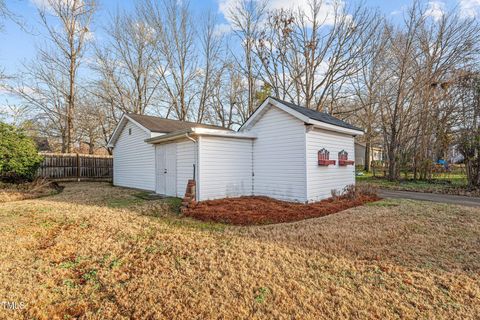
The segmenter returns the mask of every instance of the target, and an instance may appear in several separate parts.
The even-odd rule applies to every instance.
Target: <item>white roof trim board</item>
[[[242,131],[247,130],[252,127],[254,123],[260,119],[269,106],[274,106],[286,112],[302,121],[306,124],[309,124],[321,129],[342,133],[353,135],[363,135],[363,131],[359,129],[348,128],[343,126],[329,123],[313,119],[299,112],[279,101],[273,98],[269,97],[263,102],[244,124],[240,127],[239,132]]]
[[[147,134],[151,134],[151,131],[146,128],[136,121],[134,120],[126,114],[123,114],[123,115],[115,129],[107,144],[107,147],[114,147],[115,144],[120,134],[127,122],[128,121],[130,121],[146,132]]]
[[[228,138],[245,139],[255,139],[256,137],[255,135],[222,130],[194,127],[194,128],[182,130],[159,136],[151,138],[145,140],[145,142],[153,144],[165,142],[178,139],[183,138],[188,135],[204,135],[222,137]]]

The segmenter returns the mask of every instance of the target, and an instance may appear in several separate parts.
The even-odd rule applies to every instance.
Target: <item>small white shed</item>
[[[347,185],[355,183],[354,155],[354,136],[363,134],[362,130],[327,114],[308,109],[270,97],[266,99],[237,132],[219,127],[133,114],[124,115],[108,143],[113,148],[114,162],[114,185],[144,189],[171,196],[183,197],[189,179],[196,180],[196,201],[238,196],[260,195],[288,201],[311,202],[327,198],[331,195],[331,190],[341,190]]]

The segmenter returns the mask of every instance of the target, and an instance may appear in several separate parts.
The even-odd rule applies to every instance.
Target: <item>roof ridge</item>
[[[137,116],[153,118],[163,120],[171,121],[176,122],[180,122],[190,124],[195,124],[200,125],[211,126],[226,129],[228,129],[214,124],[205,123],[201,122],[188,121],[176,119],[166,118],[158,116],[148,115],[144,115],[132,113],[126,113],[126,115],[131,116]]]
[[[188,121],[176,119],[166,118],[158,116],[142,114],[130,113],[126,113],[126,115],[131,116],[137,116],[146,117],[155,118],[163,120],[174,121],[182,122],[186,123],[197,124],[208,125],[215,126],[217,125],[202,123],[200,122]]]
[[[159,132],[161,133],[170,132],[186,128],[203,127],[221,130],[231,130],[217,125],[201,123],[174,119],[170,119],[157,116],[137,114],[133,113],[125,113],[125,116],[137,122],[141,125],[148,130],[152,132]]]
[[[331,115],[327,112],[323,111],[318,111],[314,109],[311,109],[301,105],[299,105],[295,103],[284,100],[281,99],[276,97],[270,96],[268,97],[272,98],[278,102],[285,104],[289,104],[294,105],[297,107],[302,108],[316,112],[324,114]]]
[[[326,123],[354,130],[362,131],[364,130],[349,123],[326,112],[316,110],[301,106],[291,102],[285,101],[281,99],[271,96],[268,97],[290,108],[312,119]]]

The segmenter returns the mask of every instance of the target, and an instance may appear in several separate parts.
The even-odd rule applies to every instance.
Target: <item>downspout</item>
[[[252,155],[251,157],[252,173],[252,177],[251,183],[252,181],[251,195],[254,196],[255,196],[255,167],[254,150],[254,139],[252,139],[251,148]]]
[[[194,143],[194,155],[193,174],[193,180],[195,180],[196,184],[195,200],[198,201],[198,192],[199,188],[198,182],[196,177],[198,173],[198,145],[196,140],[190,136],[188,132],[186,132],[185,135],[186,138],[190,140]]]

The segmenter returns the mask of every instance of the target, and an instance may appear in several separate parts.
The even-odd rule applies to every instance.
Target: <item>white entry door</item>
[[[176,143],[169,143],[171,144],[157,145],[156,148],[156,193],[171,196],[177,196],[176,193]]]

